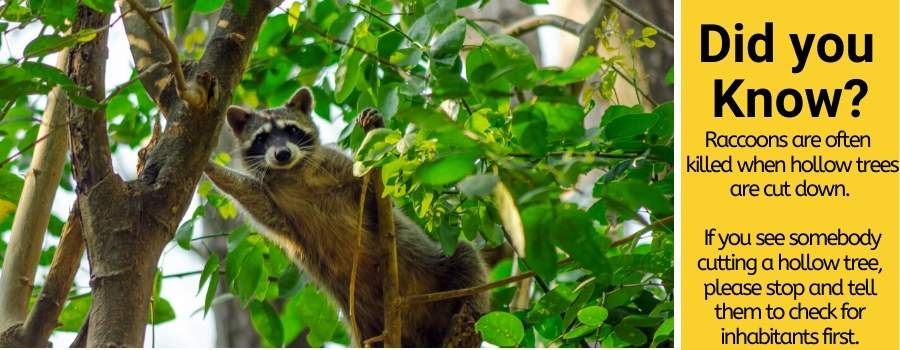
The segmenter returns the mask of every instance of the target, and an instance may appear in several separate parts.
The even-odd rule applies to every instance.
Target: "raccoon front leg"
[[[253,217],[268,228],[282,233],[291,232],[291,227],[281,213],[267,196],[263,187],[259,180],[242,174],[228,168],[209,162],[204,171],[209,179],[215,184],[218,189],[232,197]]]

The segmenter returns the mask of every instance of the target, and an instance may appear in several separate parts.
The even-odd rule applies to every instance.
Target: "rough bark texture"
[[[0,275],[0,330],[4,330],[25,320],[28,302],[31,295],[36,270],[40,256],[44,235],[49,221],[51,208],[62,173],[67,151],[67,134],[64,127],[65,119],[65,93],[58,87],[52,90],[48,97],[38,136],[42,141],[36,144],[30,169],[25,176],[23,191],[17,207],[17,213],[14,219],[2,271]],[[68,61],[68,50],[64,50],[58,54],[57,68],[65,69]]]
[[[93,112],[70,104],[70,114],[75,120],[70,125],[74,172],[85,238],[91,264],[91,282],[93,303],[88,326],[87,345],[91,347],[123,346],[140,347],[143,341],[153,277],[161,251],[173,235],[188,206],[195,187],[217,138],[223,113],[242,74],[261,24],[274,5],[271,1],[252,1],[246,15],[237,14],[226,4],[202,59],[189,71],[188,80],[205,91],[208,97],[203,106],[189,108],[178,98],[158,98],[161,110],[168,111],[167,127],[148,156],[144,167],[137,180],[126,182],[112,172],[103,110]],[[105,30],[95,40],[74,47],[68,71],[72,79],[81,86],[91,86],[90,96],[100,101],[103,93],[103,70],[106,55]],[[80,5],[74,29],[103,26],[109,21],[107,17]],[[149,38],[140,36],[150,31],[135,29],[141,24],[132,22],[129,34],[131,43]],[[169,83],[160,94],[173,89]],[[160,47],[150,47],[147,52],[156,52]]]
[[[22,337],[28,347],[49,347],[48,341],[51,334],[58,324],[58,320],[68,295],[85,249],[77,205],[70,213],[61,235],[57,250],[54,255],[44,286],[33,307],[22,329]]]

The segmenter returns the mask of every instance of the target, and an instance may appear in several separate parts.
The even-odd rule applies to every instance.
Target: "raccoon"
[[[350,274],[357,234],[359,204],[363,183],[361,178],[353,176],[353,160],[339,150],[321,145],[317,128],[311,118],[312,92],[304,86],[283,107],[256,111],[233,105],[227,109],[227,122],[238,142],[238,148],[246,173],[242,173],[210,163],[205,172],[218,189],[232,197],[260,228],[264,235],[277,244],[336,301],[344,315],[348,315]],[[468,243],[460,243],[452,256],[445,256],[437,243],[400,210],[395,208],[393,214],[398,249],[401,295],[413,295],[478,286],[485,283],[486,273],[479,253]],[[362,230],[362,248],[359,260],[355,297],[359,339],[354,339],[355,345],[383,333],[382,254],[377,235],[376,194],[371,183],[367,191]],[[464,308],[481,314],[487,311],[488,303],[484,294],[411,306],[402,311],[402,345],[410,347],[437,347],[443,345],[454,315]],[[384,124],[375,110],[368,109],[361,114],[362,119]]]

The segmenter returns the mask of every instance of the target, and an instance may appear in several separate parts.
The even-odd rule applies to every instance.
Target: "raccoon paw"
[[[357,124],[361,127],[367,132],[378,128],[382,128],[385,126],[384,119],[380,113],[376,109],[372,108],[365,108],[359,115],[357,119]]]

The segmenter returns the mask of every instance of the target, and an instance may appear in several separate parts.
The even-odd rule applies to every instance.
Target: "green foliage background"
[[[492,312],[482,317],[475,326],[487,342],[500,346],[671,346],[673,342],[673,103],[665,102],[649,108],[616,104],[614,84],[619,78],[635,82],[635,70],[624,65],[623,56],[605,57],[586,55],[567,68],[539,67],[524,43],[514,37],[488,33],[477,22],[455,15],[454,9],[477,4],[475,0],[402,0],[396,8],[390,0],[363,0],[357,3],[335,0],[286,1],[264,24],[246,73],[234,96],[234,103],[256,108],[281,105],[299,86],[311,86],[316,99],[315,116],[328,121],[343,119],[349,125],[340,133],[340,146],[354,151],[358,173],[380,166],[387,192],[450,254],[462,239],[483,247],[496,247],[519,235],[525,238],[525,259],[514,263],[520,271],[533,270],[537,276],[527,309],[512,309],[515,285],[491,291]],[[43,25],[40,35],[30,40],[24,56],[0,65],[0,104],[3,114],[0,129],[0,209],[0,233],[9,231],[22,183],[20,175],[27,170],[43,106],[35,98],[60,85],[78,104],[106,109],[112,147],[139,148],[149,137],[158,110],[139,83],[132,83],[105,101],[91,101],[59,70],[43,62],[44,56],[96,35],[91,32],[64,34],[75,13],[75,3],[67,0],[9,1],[2,11],[0,30],[8,32],[35,21]],[[295,268],[283,252],[246,225],[213,236],[227,236],[229,250],[225,256],[211,255],[202,271],[197,293],[205,293],[205,305],[197,305],[205,315],[212,304],[237,297],[250,312],[253,326],[269,346],[286,345],[305,330],[308,344],[349,343],[348,333],[327,296]],[[200,27],[189,27],[191,16],[218,10],[225,0],[176,0],[171,5],[176,37],[184,41],[183,59],[199,58],[207,33]],[[209,237],[194,237],[194,227],[210,207],[227,219],[238,215],[233,204],[204,180],[196,190],[202,205],[179,227],[174,241],[184,250]],[[613,35],[629,46],[621,52],[652,54],[655,30],[649,27],[638,33],[620,29],[612,17],[598,33],[599,44],[608,46]],[[74,287],[57,331],[77,331],[90,305],[90,294]],[[573,190],[579,177],[596,168],[604,172],[589,195],[597,201],[586,208],[560,199]],[[158,294],[168,276],[158,275],[150,323],[162,323],[194,310],[176,310]],[[387,119],[387,128],[366,136],[351,121],[365,107],[377,107]],[[598,127],[584,128],[584,118],[601,100],[609,102]],[[507,258],[491,267],[491,281],[511,276],[514,262]],[[652,225],[635,238],[622,240],[627,219]],[[102,11],[113,11],[113,0],[83,0],[84,4]],[[473,46],[463,46],[466,30],[474,30],[484,42]],[[53,216],[47,234],[58,236],[64,221]],[[73,191],[68,163],[60,189]],[[598,75],[598,79],[579,92],[572,85]],[[216,287],[224,278],[229,292],[216,298]],[[45,250],[41,265],[49,265],[55,246]],[[246,9],[246,0],[230,0],[228,5]],[[213,159],[227,164],[230,155],[220,152]],[[271,304],[274,299],[287,300],[280,312]],[[0,253],[7,243],[0,239]]]

